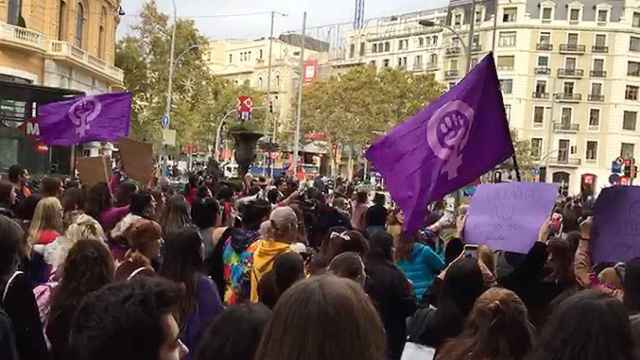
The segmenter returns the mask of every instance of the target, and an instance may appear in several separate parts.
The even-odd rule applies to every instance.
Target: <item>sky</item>
[[[277,11],[288,14],[285,18],[277,15],[275,23],[275,34],[287,31],[299,31],[302,26],[303,11],[308,11],[308,26],[313,27],[324,25],[343,23],[352,23],[354,16],[355,0],[198,0],[175,0],[178,16],[191,17],[195,20],[198,28],[204,35],[212,39],[239,38],[256,38],[269,34],[270,11]],[[365,0],[365,15],[366,19],[446,6],[449,0]],[[118,33],[120,37],[130,31],[130,26],[137,21],[136,15],[140,12],[142,5],[146,0],[122,0],[122,7],[126,14],[119,26]],[[172,12],[172,0],[156,0],[161,10],[168,13]],[[220,15],[243,15],[221,17]]]

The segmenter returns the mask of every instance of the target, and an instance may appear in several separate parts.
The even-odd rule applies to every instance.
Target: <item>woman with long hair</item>
[[[15,187],[12,183],[5,181],[0,181],[0,214],[11,218],[15,218],[14,211],[16,203],[17,195]]]
[[[29,229],[27,241],[30,246],[37,244],[45,245],[50,243],[60,236],[63,231],[63,210],[60,201],[54,197],[48,197],[41,200],[36,207],[35,213]]]
[[[114,207],[114,200],[108,185],[104,181],[93,186],[89,191],[87,196],[86,213],[91,216],[99,222],[106,233],[110,232],[117,223],[129,213],[129,206]]]
[[[385,342],[383,326],[374,307],[361,286],[350,280],[330,275],[320,275],[298,282],[283,294],[275,307],[273,315],[264,333],[255,358],[262,360],[324,360],[347,359],[385,360]]]
[[[534,340],[534,329],[529,320],[526,306],[518,296],[512,291],[500,288],[492,288],[483,293],[477,300],[466,323],[463,334],[445,343],[435,360],[522,360],[532,348]]]
[[[189,205],[185,199],[185,197],[181,195],[175,195],[169,199],[163,212],[160,218],[160,223],[165,234],[181,230],[182,229],[191,223],[190,210]]]
[[[154,221],[145,219],[141,219],[132,224],[127,237],[129,249],[125,255],[122,262],[117,266],[115,277],[116,281],[125,280],[130,280],[138,276],[155,276],[155,269],[153,265],[158,266],[161,249],[162,232],[159,224]]]
[[[165,237],[165,245],[163,251],[163,261],[160,271],[160,276],[181,284],[185,287],[185,295],[174,315],[183,330],[181,339],[189,349],[196,349],[205,329],[209,324],[223,309],[217,288],[214,282],[203,273],[203,243],[197,228],[193,226],[187,226],[177,231],[171,232]]]
[[[46,333],[51,345],[53,360],[62,360],[68,358],[67,349],[73,315],[86,295],[103,287],[113,281],[114,271],[113,259],[108,249],[103,242],[87,239],[77,241],[70,250],[62,269],[62,279],[54,290],[51,299],[51,305],[48,322],[46,328]]]
[[[422,300],[423,295],[429,290],[435,278],[445,266],[443,259],[434,252],[429,246],[416,242],[413,237],[403,234],[396,245],[395,257],[396,263],[413,285],[416,297],[418,301]]]
[[[76,218],[84,213],[86,205],[86,194],[84,189],[76,188],[71,188],[64,191],[62,198],[62,205],[64,213],[63,222],[65,230],[74,222]]]
[[[368,207],[368,191],[358,191],[354,197],[354,203],[352,209],[351,220],[351,224],[354,229],[364,233],[366,230],[366,215]]]

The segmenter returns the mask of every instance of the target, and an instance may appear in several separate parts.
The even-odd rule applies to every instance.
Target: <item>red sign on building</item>
[[[315,59],[310,59],[304,62],[304,74],[303,78],[304,84],[309,84],[317,80],[318,76],[318,61]]]

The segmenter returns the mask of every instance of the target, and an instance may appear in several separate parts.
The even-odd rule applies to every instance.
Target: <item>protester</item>
[[[220,315],[216,319],[208,328],[205,332],[195,358],[197,360],[253,360],[265,327],[272,316],[272,312],[262,304],[245,304],[247,303],[229,307]]]
[[[0,354],[3,354],[3,359],[8,360],[19,360],[16,345],[15,336],[11,324],[11,320],[4,310],[0,307]]]
[[[534,342],[534,329],[529,320],[526,306],[516,294],[509,290],[498,288],[491,288],[478,298],[470,314],[462,334],[454,339],[447,341],[437,355],[435,360],[500,360],[505,359],[522,360],[530,351]]]
[[[156,215],[156,204],[155,199],[149,191],[141,191],[130,196],[131,202],[129,208],[129,213],[115,226],[111,232],[111,238],[117,243],[126,243],[128,238],[128,232],[134,223],[141,219],[155,219]]]
[[[274,261],[273,270],[264,275],[259,284],[258,292],[260,301],[264,304],[273,309],[282,294],[295,283],[301,280],[305,277],[304,266],[304,260],[301,255],[293,251],[279,254]]]
[[[311,218],[313,220],[309,223],[308,240],[309,245],[313,247],[317,247],[321,245],[323,241],[329,234],[332,227],[343,227],[351,230],[351,221],[347,215],[328,205],[325,195],[321,193],[315,188],[312,188],[307,191],[307,196],[312,203],[314,207]]]
[[[113,199],[107,183],[102,182],[93,186],[89,191],[87,198],[87,204],[86,213],[91,216],[99,222],[106,233],[110,232],[116,224],[126,216],[129,212],[129,205],[118,207],[113,207]]]
[[[367,276],[365,270],[364,264],[360,255],[354,252],[345,252],[334,257],[328,267],[328,272],[339,277],[350,279],[364,287]]]
[[[406,318],[412,315],[416,310],[416,300],[409,282],[403,273],[393,263],[393,239],[391,235],[385,232],[378,232],[370,238],[369,242],[371,247],[364,262],[367,276],[366,291],[376,307],[383,322],[388,343],[387,354],[389,359],[397,360],[401,357],[406,337]]]
[[[329,229],[329,235],[322,243],[320,250],[320,255],[318,259],[314,259],[313,264],[313,274],[322,273],[324,268],[338,255],[345,252],[354,252],[359,254],[363,259],[369,250],[369,244],[360,231],[350,231],[345,228],[336,227]]]
[[[385,342],[382,324],[373,306],[360,285],[350,280],[336,277],[332,275],[323,275],[300,281],[283,294],[277,305],[264,333],[255,358],[262,360],[320,360],[353,359],[381,360],[385,359]]]
[[[82,240],[76,242],[70,250],[62,269],[62,278],[57,287],[53,290],[48,321],[46,328],[46,335],[51,344],[51,349],[53,360],[60,360],[69,359],[68,344],[72,318],[83,300],[90,293],[99,289],[113,281],[114,265],[110,252],[104,243],[92,240]]]
[[[62,207],[59,200],[54,197],[48,197],[39,201],[37,206],[30,226],[27,240],[30,245],[40,244],[45,245],[54,241],[63,231],[63,218]]]
[[[17,196],[15,188],[13,184],[5,181],[0,181],[0,215],[12,218],[16,217],[13,210],[15,209]]]
[[[404,223],[404,218],[401,210],[399,208],[393,210],[389,215],[387,221],[387,231],[393,238],[395,243],[399,242],[403,232],[402,228]]]
[[[15,186],[16,192],[16,199],[18,203],[31,196],[32,192],[27,183],[29,179],[29,172],[21,166],[16,164],[11,166],[8,171],[8,180]]]
[[[20,260],[21,244],[24,238],[24,233],[18,224],[6,217],[0,215],[0,266],[0,288],[2,296],[0,300],[0,306],[6,313],[10,319],[15,340],[18,355],[20,360],[47,360],[47,351],[37,305],[32,290],[29,278],[18,267]]]
[[[211,275],[224,273],[222,258],[214,259],[214,251],[222,237],[224,229],[220,229],[220,231],[216,231],[216,226],[219,219],[219,206],[218,201],[210,197],[206,198],[199,198],[194,201],[191,208],[191,217],[194,224],[198,227],[200,235],[203,240],[205,250],[204,261],[207,273]],[[217,280],[214,275],[212,280],[216,281],[216,286],[222,286],[223,282],[222,276],[218,276]]]
[[[131,196],[137,192],[138,192],[138,186],[134,182],[130,181],[125,181],[118,186],[115,190],[111,189],[115,192],[115,207],[123,207],[128,206],[131,202]]]
[[[188,182],[185,187],[184,193],[184,197],[187,202],[187,203],[191,205],[195,200],[197,197],[200,180],[200,178],[196,175],[193,175],[189,176]]]
[[[185,289],[185,295],[174,314],[182,331],[180,338],[189,349],[194,349],[198,346],[203,332],[209,324],[223,309],[218,290],[214,282],[202,273],[203,264],[202,241],[197,229],[192,226],[187,226],[179,230],[170,233],[166,236],[163,254],[163,261],[160,271],[160,275],[167,279],[174,281],[183,285]]]
[[[61,198],[64,191],[64,187],[61,179],[57,177],[46,176],[41,180],[40,185],[40,192],[43,197],[54,197]]]
[[[164,234],[166,234],[184,229],[187,225],[191,224],[189,205],[183,195],[175,195],[168,200],[166,207],[160,218],[160,222]]]
[[[444,267],[444,261],[429,247],[420,243],[415,242],[414,238],[409,236],[401,236],[399,242],[395,244],[396,250],[395,255],[396,263],[413,285],[416,297],[420,301],[425,293],[431,286],[434,279]]]
[[[368,207],[368,192],[364,191],[357,192],[354,200],[354,204],[352,209],[351,224],[354,229],[364,233],[366,230],[366,215]]]
[[[289,207],[278,207],[270,214],[270,230],[265,239],[259,240],[255,243],[255,251],[253,255],[253,260],[251,274],[251,302],[258,302],[258,297],[257,288],[262,276],[272,269],[274,260],[279,254],[290,251],[290,245],[296,242],[297,238],[297,218],[294,211]]]
[[[376,193],[373,202],[373,206],[369,207],[367,211],[365,216],[366,228],[366,232],[371,236],[378,231],[384,231],[385,229],[388,214],[385,206],[386,202],[386,196],[381,193]]]
[[[118,266],[116,270],[115,277],[116,281],[123,281],[130,280],[138,276],[155,276],[154,262],[158,266],[161,248],[161,228],[159,224],[151,220],[141,219],[132,224],[127,237],[129,249],[125,255],[123,260]]]
[[[74,188],[70,188],[63,192],[61,201],[64,213],[63,218],[63,224],[65,229],[73,223],[76,219],[80,215],[84,214],[86,203],[86,195],[84,189]]]
[[[79,308],[72,324],[69,340],[69,359],[80,360],[148,359],[150,360],[183,359],[189,351],[178,338],[179,328],[173,314],[182,298],[182,288],[178,285],[162,279],[141,278],[130,281],[112,284],[88,295]]]
[[[235,221],[236,210],[234,206],[233,199],[234,192],[230,186],[224,186],[221,187],[217,194],[217,198],[220,203],[222,208],[221,225],[224,226],[233,226]]]

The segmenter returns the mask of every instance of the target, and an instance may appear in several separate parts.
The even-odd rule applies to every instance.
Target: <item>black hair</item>
[[[279,294],[283,293],[296,282],[304,277],[304,260],[301,255],[293,251],[289,251],[282,254],[278,255],[274,261],[273,270],[276,288]]]
[[[40,194],[33,194],[33,195],[24,199],[17,205],[16,212],[16,218],[27,221],[32,221],[38,202],[43,198]]]
[[[229,201],[233,198],[234,192],[232,188],[230,186],[224,185],[219,190],[217,194],[217,196],[218,200],[223,201]]]
[[[245,204],[241,206],[239,210],[241,214],[242,218],[242,223],[245,228],[250,229],[258,229],[260,225],[264,218],[268,216],[271,210],[270,204],[264,200],[258,199]]]
[[[105,182],[100,182],[90,188],[87,198],[87,204],[86,213],[91,216],[95,219],[99,221],[102,212],[111,208],[113,199],[110,190],[108,186]]]
[[[211,324],[206,330],[203,335],[198,349],[195,356],[195,360],[248,360],[253,359],[264,330],[272,315],[271,310],[261,303],[256,304],[244,304],[232,306],[223,311]]]
[[[640,312],[640,258],[634,258],[626,263],[625,270],[625,274],[623,282],[624,296],[624,303],[628,310],[633,313],[637,313]]]
[[[160,348],[167,339],[163,325],[163,318],[170,314],[182,298],[182,290],[179,285],[161,278],[139,277],[130,281],[111,284],[87,296],[78,310],[72,322],[69,340],[69,358],[77,360],[105,360],[122,359],[157,360]]]
[[[16,164],[11,166],[8,170],[8,177],[11,182],[16,183],[18,182],[20,177],[24,174],[25,170],[25,168],[20,165]]]
[[[69,188],[63,193],[62,200],[62,205],[65,212],[77,210],[84,210],[86,202],[86,194],[84,190],[79,188]]]
[[[16,269],[18,264],[23,240],[24,242],[24,231],[16,222],[7,217],[0,215],[0,237],[0,289],[4,289],[4,285],[8,279]]]
[[[152,193],[148,191],[141,191],[131,195],[130,206],[130,213],[138,216],[145,217],[147,214],[147,210],[154,199]]]
[[[557,360],[571,360],[575,359],[590,360],[610,359],[615,360],[631,360],[635,358],[633,352],[634,345],[627,311],[621,302],[615,298],[594,290],[585,290],[563,301],[553,313],[533,351],[527,359],[532,360],[552,359]]]
[[[118,206],[125,206],[131,202],[131,198],[138,190],[137,185],[132,181],[125,181],[119,185],[116,194],[116,201]]]
[[[210,188],[205,185],[202,185],[198,187],[197,192],[197,198],[203,199],[209,197]]]
[[[214,227],[218,216],[219,209],[219,205],[218,201],[212,198],[202,198],[197,200],[192,204],[191,213],[192,221],[198,228],[203,229]]]
[[[393,244],[393,237],[388,232],[384,231],[380,231],[374,233],[369,240],[370,250],[369,248],[368,256],[393,262],[393,256],[392,252]]]
[[[267,198],[270,204],[275,204],[278,202],[279,192],[276,187],[272,189],[267,192]]]

